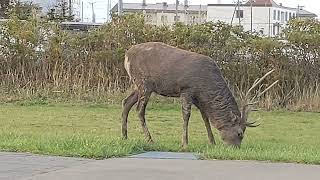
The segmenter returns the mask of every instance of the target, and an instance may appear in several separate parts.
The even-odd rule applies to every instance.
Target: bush
[[[249,88],[256,78],[260,77],[271,69],[277,69],[266,81],[267,84],[280,79],[279,84],[262,97],[260,106],[270,109],[278,107],[296,110],[307,110],[320,111],[319,85],[320,73],[319,53],[320,49],[320,23],[313,20],[297,20],[291,21],[288,27],[284,32],[284,40],[260,37],[245,32],[239,27],[235,27],[219,22],[215,23],[211,22],[199,25],[189,25],[177,24],[172,27],[147,25],[142,14],[133,14],[120,17],[113,17],[113,21],[87,33],[79,33],[62,31],[57,24],[30,18],[26,21],[21,21],[15,18],[0,26],[0,77],[1,101],[9,101],[32,98],[45,97],[58,101],[66,99],[86,101],[102,101],[113,102],[115,93],[124,93],[130,86],[127,75],[123,67],[124,52],[133,45],[145,42],[156,41],[163,42],[181,48],[197,52],[211,57],[219,64],[233,91],[238,98]]]

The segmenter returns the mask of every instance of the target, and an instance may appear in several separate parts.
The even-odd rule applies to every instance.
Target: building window
[[[288,12],[285,12],[285,21],[288,21]]]
[[[167,23],[167,16],[166,15],[162,15],[161,18],[161,22],[163,23]]]
[[[281,16],[279,9],[278,12],[277,20],[280,21],[280,14]]]
[[[196,23],[197,22],[197,18],[198,17],[194,16],[192,18],[192,23]]]
[[[262,36],[264,33],[264,28],[261,28],[259,31],[259,32]]]
[[[236,18],[243,18],[244,17],[243,10],[236,10]]]
[[[174,16],[174,20],[175,22],[179,22],[180,20],[180,16]]]
[[[277,15],[277,11],[275,10],[274,9],[273,15],[273,19],[276,20]]]
[[[189,19],[189,24],[195,24],[196,22],[196,16],[190,16]]]
[[[292,16],[290,11],[289,14],[289,20],[292,19]]]
[[[295,13],[292,13],[292,18],[295,18]]]
[[[275,36],[280,34],[280,29],[281,31],[280,27],[281,28],[279,23],[274,23],[273,26],[273,35]]]
[[[146,15],[145,18],[147,22],[152,22],[153,18],[152,19],[152,15],[148,14],[150,15]]]
[[[285,19],[285,13],[283,12],[281,12],[281,22],[283,23]]]

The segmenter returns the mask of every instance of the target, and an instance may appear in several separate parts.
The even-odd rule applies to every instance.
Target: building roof
[[[141,3],[124,3],[123,6],[123,10],[141,10],[146,10],[163,11],[161,10],[170,11],[175,11],[176,9],[176,5],[174,4],[161,3],[151,4],[146,4],[145,6]],[[195,11],[199,12],[200,11],[207,11],[207,6],[205,5],[190,5],[186,6],[182,4],[181,3],[178,7],[178,10],[181,11],[186,11],[184,10],[191,11]],[[111,11],[115,12],[118,11],[118,4],[116,4],[112,9]]]
[[[309,17],[314,18],[318,16],[314,13],[308,11],[301,8],[300,7],[299,13],[299,17]],[[282,8],[298,12],[298,8],[294,8],[286,7],[278,5],[280,7],[278,8]]]
[[[282,4],[278,4],[272,0],[252,0],[252,5],[255,7],[274,7],[286,9],[298,12],[298,8],[294,8],[283,6]],[[303,9],[300,9],[299,11],[299,16],[302,17],[317,17],[317,15],[316,14]],[[208,6],[234,6],[237,4],[208,4]],[[240,5],[242,6],[251,6],[251,4],[250,0],[243,4]]]
[[[307,11],[303,9],[300,9],[299,12],[300,15],[298,16],[305,17],[310,17],[314,18],[318,17],[318,15],[314,13]]]
[[[272,0],[252,0],[252,5],[255,6],[273,6],[278,5]],[[250,0],[246,3],[245,4],[249,5],[251,4]]]

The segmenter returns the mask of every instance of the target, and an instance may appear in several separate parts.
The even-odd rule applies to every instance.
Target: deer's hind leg
[[[128,115],[132,107],[138,100],[138,92],[139,91],[135,90],[126,98],[122,101],[122,109],[123,107],[122,116],[122,133],[123,139],[127,139],[128,137],[127,133]]]
[[[146,107],[152,93],[152,92],[145,89],[144,89],[140,91],[139,92],[137,109],[139,118],[140,119],[142,128],[144,132],[146,140],[151,143],[153,142],[151,135],[148,129],[145,117],[145,113]]]

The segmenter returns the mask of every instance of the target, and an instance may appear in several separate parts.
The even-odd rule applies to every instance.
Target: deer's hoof
[[[181,152],[187,152],[188,146],[189,145],[182,145],[181,148]]]
[[[155,143],[154,142],[152,139],[148,139],[147,142],[151,144]]]

